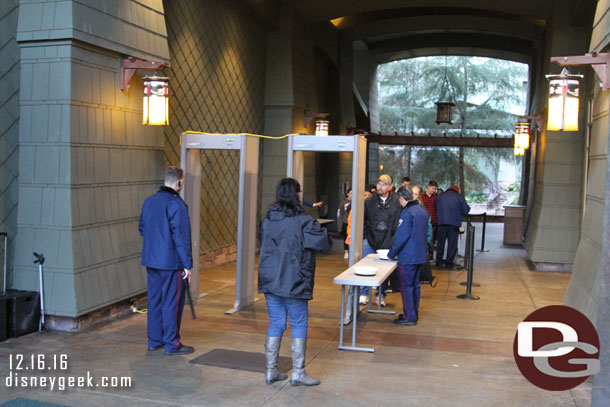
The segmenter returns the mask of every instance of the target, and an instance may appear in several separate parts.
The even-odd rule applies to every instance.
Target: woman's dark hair
[[[301,191],[300,185],[296,179],[292,178],[284,178],[278,182],[276,189],[276,204],[282,208],[287,216],[291,216],[299,214],[303,212],[300,199],[298,195]]]
[[[345,196],[346,194],[346,198],[347,196],[352,190],[352,188],[348,188],[348,191],[347,189]]]

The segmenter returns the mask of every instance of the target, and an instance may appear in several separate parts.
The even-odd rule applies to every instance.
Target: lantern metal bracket
[[[121,61],[120,73],[121,87],[121,91],[128,91],[130,82],[138,69],[151,70],[158,70],[168,65],[166,62],[152,61],[147,61],[141,60],[134,58],[128,58]]]
[[[591,65],[595,71],[601,82],[603,90],[610,90],[610,53],[596,53],[594,52],[583,55],[575,56],[551,57],[551,62],[555,62],[561,66],[572,66]]]
[[[543,115],[539,114],[535,115],[526,115],[518,116],[519,119],[532,120],[536,123],[538,129],[542,131],[544,124],[544,119]]]

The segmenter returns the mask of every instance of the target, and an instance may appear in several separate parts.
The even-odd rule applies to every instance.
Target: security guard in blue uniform
[[[436,265],[440,267],[445,266],[451,269],[454,265],[454,259],[457,253],[457,240],[462,220],[462,215],[469,214],[470,208],[465,200],[459,193],[459,187],[454,185],[450,187],[447,191],[437,197],[434,204],[437,214],[437,250]],[[445,245],[445,240],[447,240],[447,254],[445,259],[443,260]]]
[[[193,262],[192,255],[190,223],[187,206],[179,195],[184,183],[184,171],[176,167],[169,167],[165,173],[164,184],[156,193],[146,199],[143,205],[138,229],[143,238],[141,264],[147,267],[148,289],[148,309],[147,313],[148,351],[154,351],[164,348],[165,355],[180,355],[193,353],[194,347],[182,345],[179,331],[184,305],[185,285],[183,279],[190,279]]]
[[[399,188],[396,194],[399,198],[400,203],[403,208],[400,214],[399,222],[391,248],[388,254],[388,258],[393,259],[398,255],[397,266],[403,305],[403,313],[394,322],[400,325],[416,325],[418,320],[418,313],[420,298],[420,276],[423,263],[427,262],[428,220],[430,215],[419,203],[418,199],[413,199],[413,193],[411,189],[403,186]]]

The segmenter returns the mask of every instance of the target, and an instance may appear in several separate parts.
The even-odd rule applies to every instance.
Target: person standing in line
[[[352,294],[355,287],[353,286],[349,286],[348,291],[346,302],[346,309],[344,321],[344,325],[348,325],[351,321],[352,313]],[[348,215],[348,222],[346,231],[346,235],[345,244],[350,245],[351,241],[352,214],[351,208]],[[364,201],[365,201],[372,196],[371,192],[368,190],[364,190]]]
[[[192,353],[195,348],[181,344],[180,327],[184,305],[185,279],[190,282],[193,263],[192,254],[190,221],[187,206],[179,195],[184,185],[184,172],[181,168],[170,166],[164,175],[164,185],[153,195],[147,198],[143,203],[139,225],[139,232],[143,238],[141,265],[147,268],[148,299],[147,314],[148,350],[151,352],[164,348],[165,355],[182,355]]]
[[[387,174],[383,174],[378,178],[376,188],[376,194],[364,202],[364,227],[363,258],[379,249],[389,249],[391,245],[400,215],[401,207],[397,197],[391,193],[393,182],[391,176]],[[359,299],[359,304],[367,304],[370,291],[370,287],[363,287]],[[382,306],[386,306],[385,299],[385,291],[388,285],[387,280],[381,286],[380,301]],[[393,286],[398,285],[398,280],[397,273],[392,273],[389,279]]]
[[[402,187],[406,187],[410,188],[411,186],[411,182],[410,177],[406,176],[401,179],[401,185]]]
[[[393,322],[400,325],[416,325],[418,320],[418,313],[420,298],[420,276],[422,264],[426,262],[427,250],[428,219],[429,215],[414,196],[412,190],[407,187],[400,187],[397,192],[402,208],[399,223],[392,246],[388,254],[388,258],[393,259],[398,256],[398,268],[403,306],[403,313]]]
[[[262,222],[259,230],[260,244],[260,256],[258,274],[258,292],[265,295],[269,320],[265,346],[266,364],[266,383],[271,384],[276,381],[288,378],[277,370],[277,364],[282,335],[286,328],[287,317],[289,319],[292,333],[291,350],[293,365],[290,381],[292,386],[303,385],[310,386],[317,385],[321,382],[308,376],[304,368],[307,337],[308,317],[308,303],[313,297],[316,251],[328,251],[330,246],[326,229],[321,227],[315,219],[304,213],[299,199],[300,187],[298,181],[292,178],[283,178],[276,187],[276,201],[270,205],[266,217]]]
[[[351,210],[352,188],[349,188],[347,192],[346,197],[340,204],[338,210],[338,214],[337,219],[339,224],[341,228],[341,235],[344,242],[344,259],[349,259],[349,245],[346,241],[347,234],[348,218],[349,214]]]
[[[428,256],[430,261],[434,260],[433,259],[434,245],[436,241],[437,233],[437,221],[438,219],[436,210],[434,206],[434,203],[437,197],[436,190],[439,184],[434,180],[430,180],[425,193],[421,195],[421,200],[424,206],[430,215],[431,219],[432,229],[432,242],[428,246]]]
[[[457,240],[460,227],[462,223],[462,215],[469,214],[470,208],[466,201],[460,194],[459,186],[453,185],[446,191],[436,198],[434,205],[438,216],[437,220],[438,224],[437,231],[438,243],[436,261],[436,266],[440,267],[444,266],[449,269],[454,266],[454,259],[457,253]],[[445,245],[445,241],[447,241],[447,254],[445,259],[443,260]]]

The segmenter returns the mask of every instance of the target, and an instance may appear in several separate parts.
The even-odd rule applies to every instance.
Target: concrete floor
[[[189,360],[217,348],[262,352],[267,324],[265,299],[233,315],[224,315],[234,302],[234,263],[202,272],[199,286],[210,295],[200,299],[196,306],[198,319],[193,321],[185,308],[182,331],[183,342],[196,348],[194,355],[167,357],[160,352],[148,356],[146,350],[146,315],[138,314],[77,333],[54,332],[29,335],[0,343],[0,403],[20,397],[71,406],[204,406],[211,405],[234,406],[352,406],[356,405],[479,406],[588,406],[592,403],[590,380],[570,391],[549,392],[531,385],[518,371],[512,355],[512,346],[517,324],[535,309],[552,304],[562,304],[570,274],[529,271],[525,251],[521,248],[502,246],[502,224],[487,224],[486,253],[475,252],[475,280],[482,285],[472,291],[482,298],[477,302],[455,299],[466,289],[458,284],[466,278],[465,271],[432,270],[440,278],[437,287],[423,286],[419,324],[413,328],[392,324],[393,316],[361,313],[358,323],[358,345],[375,346],[375,353],[338,351],[340,288],[332,284],[332,278],[347,267],[337,241],[334,252],[318,256],[314,297],[310,307],[307,372],[323,382],[319,387],[291,387],[286,381],[265,386],[263,374],[191,364]],[[128,376],[133,379],[131,388],[78,388],[62,391],[37,388],[6,388],[5,379],[9,374],[9,355],[23,354],[28,357],[43,353],[50,359],[53,354],[68,354],[68,371],[49,370],[49,376],[115,376]],[[389,294],[389,309],[400,311],[400,294]],[[289,330],[280,352],[289,357]],[[480,224],[475,224],[479,236],[476,248],[480,247]]]

